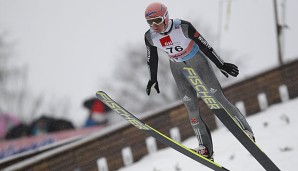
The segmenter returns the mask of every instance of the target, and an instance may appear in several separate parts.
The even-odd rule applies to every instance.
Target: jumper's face
[[[159,24],[153,23],[151,27],[155,32],[160,33],[164,31],[166,26],[164,22],[163,22]]]

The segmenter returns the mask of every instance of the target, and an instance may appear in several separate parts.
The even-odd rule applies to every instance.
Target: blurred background
[[[149,77],[146,61],[146,52],[144,42],[144,34],[149,28],[144,18],[144,10],[149,3],[155,1],[140,0],[114,1],[78,0],[0,0],[0,98],[1,140],[24,136],[37,135],[68,129],[80,129],[95,126],[105,127],[120,121],[118,117],[110,114],[110,109],[94,98],[96,90],[102,90],[108,93],[116,100],[130,111],[137,114],[156,109],[173,102],[179,100],[175,84],[169,69],[167,57],[160,51],[159,72],[159,81],[161,93],[157,95],[154,91],[149,98],[144,91]],[[191,22],[224,60],[238,65],[240,69],[240,75],[236,78],[224,78],[216,68],[215,71],[224,87],[246,79],[275,67],[294,60],[298,57],[297,41],[298,37],[298,28],[297,15],[298,1],[292,0],[184,0],[182,4],[181,0],[161,0],[168,8],[170,18],[180,18]],[[24,130],[12,133],[15,129]]]

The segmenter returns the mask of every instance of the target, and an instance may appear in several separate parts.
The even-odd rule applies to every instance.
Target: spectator
[[[18,125],[13,128],[6,134],[5,139],[13,139],[20,138],[26,136],[28,136],[30,134],[29,130],[30,130],[28,125],[27,125],[23,123],[22,123]]]
[[[8,132],[14,127],[20,124],[20,120],[16,117],[10,114],[6,113],[0,112],[0,139],[4,138],[6,136],[7,132]]]
[[[111,109],[107,107],[107,106],[97,99],[96,98],[93,98],[86,100],[83,105],[84,107],[88,109],[89,114],[84,126],[87,127],[98,125],[106,126],[106,125],[108,122],[107,116],[107,112],[111,110]]]
[[[65,130],[74,129],[74,128],[73,124],[69,121],[67,121],[63,119],[55,119],[55,120],[50,123],[49,122],[48,132],[55,132]]]
[[[45,134],[49,133],[54,132],[71,129],[75,129],[74,128],[73,124],[69,121],[63,120],[65,119],[57,119],[45,116],[43,116],[33,122],[31,125],[31,135],[38,135]]]
[[[48,133],[48,126],[51,121],[52,123],[52,119],[48,118],[44,116],[42,116],[42,117],[38,119],[31,124],[31,135],[40,135]]]

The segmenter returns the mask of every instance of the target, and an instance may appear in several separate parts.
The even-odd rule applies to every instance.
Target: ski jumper
[[[203,145],[208,148],[210,154],[213,154],[213,147],[211,135],[209,129],[201,117],[200,114],[197,94],[183,74],[183,68],[187,65],[192,67],[210,90],[211,90],[218,101],[228,110],[230,114],[234,116],[242,128],[252,132],[251,128],[244,117],[236,107],[228,101],[223,93],[221,86],[215,75],[211,66],[207,58],[209,58],[219,69],[225,62],[215,53],[213,49],[197,30],[194,28],[192,24],[186,21],[178,19],[171,19],[164,33],[157,33],[150,29],[145,33],[145,42],[147,50],[147,62],[150,74],[150,80],[157,81],[158,59],[157,47],[167,53],[169,58],[171,71],[174,78],[181,98],[188,111],[190,122],[199,142],[199,145]]]

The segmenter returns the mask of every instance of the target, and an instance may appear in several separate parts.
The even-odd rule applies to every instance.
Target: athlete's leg
[[[200,54],[200,57],[196,58],[195,61],[190,61],[190,63],[200,77],[206,85],[209,90],[212,89],[213,94],[216,98],[223,106],[238,122],[242,129],[247,130],[253,133],[251,128],[245,118],[237,108],[227,100],[224,94],[216,76],[214,73],[212,68],[209,62],[203,54]]]
[[[186,64],[182,62],[170,62],[170,65],[173,76],[176,82],[177,87],[179,92],[179,94],[183,102],[187,109],[191,125],[198,139],[199,143],[199,145],[203,145],[207,148],[211,156],[213,153],[213,149],[212,138],[210,132],[210,131],[205,123],[201,117],[199,111],[199,106],[197,94],[190,84],[184,76],[182,72],[182,69]]]

